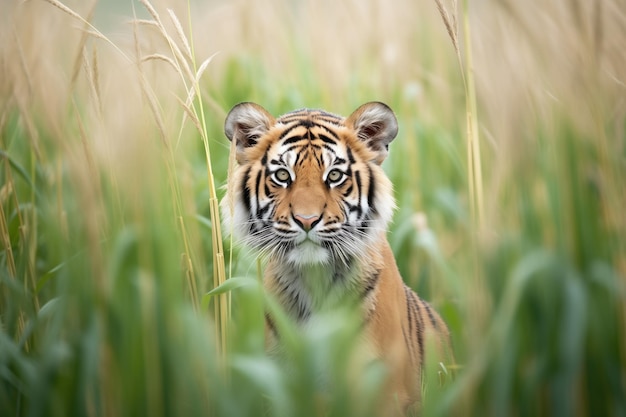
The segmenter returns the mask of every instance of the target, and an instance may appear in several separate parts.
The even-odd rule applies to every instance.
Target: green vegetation
[[[401,131],[384,166],[394,184],[399,207],[389,237],[405,280],[439,310],[451,328],[458,367],[442,387],[437,381],[438,364],[430,364],[422,416],[626,416],[626,56],[625,7],[620,0],[549,2],[541,0],[464,2],[459,20],[453,4],[424,0],[214,2],[133,3],[137,18],[104,29],[95,24],[107,3],[8,0],[0,6],[0,410],[1,416],[373,416],[384,373],[381,363],[358,368],[352,361],[358,326],[352,311],[338,311],[300,333],[262,292],[258,279],[263,265],[250,253],[233,246],[215,211],[232,162],[222,128],[227,110],[239,101],[255,101],[277,114],[301,107],[318,107],[345,115],[369,99],[387,102],[397,113]],[[264,354],[264,310],[276,312],[287,355],[280,362]],[[458,38],[456,24],[467,19],[472,38]]]

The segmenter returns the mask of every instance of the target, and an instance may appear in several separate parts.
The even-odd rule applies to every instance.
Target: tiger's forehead
[[[347,162],[351,151],[346,141],[349,137],[349,128],[344,124],[345,118],[320,110],[301,109],[286,114],[278,118],[271,132],[272,139],[269,148],[268,156],[275,161],[279,161],[283,164],[293,166],[306,160],[315,160],[320,167]]]
[[[323,125],[328,124],[336,126],[345,126],[344,124],[345,118],[341,116],[330,113],[320,109],[300,109],[284,114],[277,119],[277,123],[287,125],[295,123],[301,123],[305,125],[309,124],[313,125],[318,124]]]
[[[275,160],[279,160],[289,165],[302,162],[303,159],[316,159],[319,165],[329,166],[335,164],[346,162],[352,163],[359,159],[367,159],[358,157],[364,151],[361,143],[356,139],[356,135],[350,127],[345,124],[345,118],[322,110],[301,109],[280,116],[269,132],[269,141],[266,155]]]

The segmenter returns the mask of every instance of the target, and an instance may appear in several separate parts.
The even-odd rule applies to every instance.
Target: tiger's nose
[[[294,221],[304,230],[308,232],[317,224],[318,224],[321,219],[320,215],[299,215],[293,215]]]

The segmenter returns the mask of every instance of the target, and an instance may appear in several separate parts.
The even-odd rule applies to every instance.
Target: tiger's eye
[[[286,182],[290,180],[290,176],[289,172],[285,169],[280,169],[276,171],[275,174],[276,179],[282,182]]]
[[[343,176],[343,173],[340,171],[336,169],[332,169],[334,170],[330,171],[327,177],[327,180],[330,182],[337,182],[341,180]]]

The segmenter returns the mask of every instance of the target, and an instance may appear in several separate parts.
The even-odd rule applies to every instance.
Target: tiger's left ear
[[[388,144],[396,137],[398,130],[397,120],[392,110],[386,104],[379,102],[370,102],[361,106],[350,115],[346,120],[346,125],[354,129],[359,139],[365,143],[369,148],[377,154],[374,161],[378,164],[381,164],[388,154]]]

